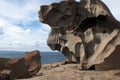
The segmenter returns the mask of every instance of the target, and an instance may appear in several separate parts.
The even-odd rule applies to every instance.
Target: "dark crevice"
[[[107,17],[103,15],[99,15],[98,17],[92,17],[88,18],[88,17],[84,20],[83,20],[79,26],[75,31],[79,32],[83,32],[87,30],[89,28],[94,27],[98,24],[102,22],[106,23],[105,22],[107,21]],[[106,33],[106,31],[103,31],[103,33]]]
[[[55,44],[55,49],[59,51],[60,51],[61,47],[61,45],[57,44]]]
[[[103,33],[107,33],[107,31],[105,30],[103,30]]]
[[[95,65],[94,65],[90,67],[89,70],[95,70]]]

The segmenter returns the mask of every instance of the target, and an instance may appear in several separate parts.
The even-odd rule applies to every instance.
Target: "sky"
[[[30,51],[34,50],[47,51],[51,51],[49,47],[48,48],[47,43],[46,41],[48,37],[49,31],[50,33],[50,27],[46,24],[42,24],[44,23],[39,22],[38,15],[38,11],[40,10],[40,6],[42,5],[46,5],[50,4],[54,2],[59,2],[62,0],[0,0],[0,51]],[[120,4],[119,6],[120,1],[118,0],[102,0],[109,8],[113,14],[116,18],[118,20],[120,20]],[[80,0],[76,0],[78,1]]]

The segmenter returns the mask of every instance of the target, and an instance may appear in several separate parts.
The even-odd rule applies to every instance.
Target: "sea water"
[[[40,52],[41,58],[41,63],[44,64],[48,64],[56,62],[63,62],[64,61],[64,57],[62,53],[58,52]],[[3,58],[22,58],[20,57],[24,56],[25,52],[11,51],[0,51],[0,57]]]

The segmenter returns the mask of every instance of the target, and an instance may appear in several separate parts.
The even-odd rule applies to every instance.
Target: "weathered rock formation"
[[[120,69],[120,62],[119,64],[120,58],[120,23],[116,20],[107,7],[101,0],[81,0],[80,2],[76,2],[73,0],[66,0],[59,3],[54,3],[50,5],[47,5],[41,6],[41,8],[39,12],[39,15],[40,21],[49,25],[50,25],[51,29],[51,31],[49,35],[48,40],[47,42],[50,48],[54,50],[57,50],[63,53],[66,58],[66,62],[73,62],[80,63],[80,69],[89,69],[93,67],[94,65],[96,70],[103,70],[116,69]]]
[[[37,51],[27,52],[25,53],[27,54],[23,55],[25,56],[19,59],[10,59],[7,63],[7,64],[9,68],[10,71],[11,69],[11,74],[13,78],[26,78],[36,75],[36,73],[40,70],[41,66],[40,62],[41,64],[40,59],[40,52],[36,50]]]

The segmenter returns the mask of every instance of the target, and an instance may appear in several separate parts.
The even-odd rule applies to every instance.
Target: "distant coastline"
[[[44,64],[48,64],[56,62],[63,62],[64,61],[64,57],[62,53],[58,52],[40,52],[41,58],[41,63]],[[0,58],[21,58],[25,53],[26,52],[18,51],[0,51]]]

